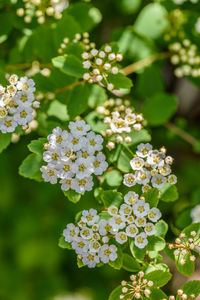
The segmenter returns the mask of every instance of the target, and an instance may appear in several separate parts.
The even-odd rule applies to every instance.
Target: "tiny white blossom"
[[[146,237],[146,234],[143,232],[141,233],[135,237],[135,243],[136,247],[141,248],[141,249],[145,247],[148,243],[148,241]]]
[[[115,235],[115,239],[119,244],[123,244],[127,242],[127,234],[125,232],[121,231],[119,232]]]
[[[99,252],[99,256],[102,262],[107,263],[110,261],[113,261],[117,259],[117,247],[114,245],[110,245],[104,244],[101,248]]]
[[[78,237],[79,232],[79,228],[74,225],[75,224],[69,223],[71,224],[68,224],[66,228],[63,232],[64,238],[65,236],[65,241],[67,242],[71,242],[77,238],[75,237]]]
[[[154,235],[156,233],[155,226],[154,224],[150,223],[146,223],[145,228],[144,229],[146,234],[149,235]]]
[[[128,192],[124,197],[124,199],[125,203],[126,203],[132,206],[133,204],[134,206],[134,203],[138,200],[139,196],[138,194],[132,191]]]
[[[159,209],[154,207],[152,208],[151,208],[148,214],[149,221],[150,220],[153,222],[157,222],[161,217],[161,213]]]
[[[150,209],[149,203],[147,203],[143,200],[138,200],[133,206],[133,210],[135,215],[138,217],[143,217],[147,215]]]
[[[138,229],[135,224],[131,224],[126,227],[126,232],[127,236],[131,237],[135,237],[137,235],[138,231]]]
[[[97,214],[97,210],[93,209],[89,209],[91,210],[83,210],[82,214],[82,218],[81,219],[89,226],[94,225],[97,221],[98,223],[99,217]]]
[[[54,165],[50,165],[50,164],[47,166],[42,166],[40,169],[41,173],[42,171],[42,176],[45,182],[50,182],[52,184],[56,184],[57,182],[57,171],[55,169]]]

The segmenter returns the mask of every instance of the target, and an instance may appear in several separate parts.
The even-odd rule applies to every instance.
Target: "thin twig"
[[[6,65],[6,69],[9,70],[22,70],[31,68],[33,64],[31,63],[24,63],[26,64],[10,65]],[[53,66],[53,64],[52,63],[48,63],[46,64],[40,64],[40,68],[52,68]]]
[[[164,126],[177,135],[187,142],[193,146],[195,146],[197,142],[197,140],[192,136],[188,133],[179,127],[178,127],[170,122],[168,122],[164,124]]]
[[[55,90],[53,93],[57,94],[60,93],[65,92],[63,91],[69,90],[73,88],[78,85],[83,84],[86,82],[83,80],[81,81],[75,81],[75,82],[60,89]]]
[[[137,71],[140,69],[141,69],[150,65],[154,62],[158,60],[164,59],[169,57],[172,55],[168,52],[164,52],[160,53],[157,53],[153,55],[143,59],[143,60],[138,61],[130,65],[129,65],[122,70],[122,71],[124,75],[128,75]]]

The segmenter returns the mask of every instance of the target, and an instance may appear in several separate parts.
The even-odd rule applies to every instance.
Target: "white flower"
[[[161,175],[166,176],[170,174],[171,173],[171,169],[169,165],[165,165],[161,167],[159,167],[159,171]]]
[[[131,224],[126,227],[126,232],[127,236],[131,237],[135,237],[138,232],[138,229],[135,224]]]
[[[135,237],[135,246],[142,249],[143,248],[148,244],[148,239],[147,241],[146,234],[143,232],[141,233]]]
[[[72,178],[67,178],[60,180],[61,188],[63,191],[69,191],[67,190],[71,189]]]
[[[80,254],[82,255],[88,251],[89,246],[89,242],[86,240],[82,238],[78,237],[72,242],[72,248],[75,250],[76,254]]]
[[[91,65],[90,61],[87,60],[83,62],[83,68],[88,69],[92,66]]]
[[[149,204],[150,203],[147,203],[143,200],[138,200],[133,206],[133,210],[135,215],[138,217],[143,217],[147,215],[150,209]]]
[[[98,214],[97,216],[97,211],[95,209],[91,209],[89,210],[83,210],[82,214],[82,218],[81,219],[89,226],[91,226],[98,222],[99,218]]]
[[[111,233],[112,231],[112,227],[109,223],[109,220],[101,219],[99,222],[99,232],[101,236],[105,236],[108,234],[106,233]]]
[[[75,178],[72,179],[72,186],[71,184],[72,189],[73,189],[78,193],[83,193],[83,192],[92,190],[93,186],[93,181],[92,176],[89,176],[89,177],[81,179]]]
[[[135,174],[136,182],[139,184],[145,185],[149,183],[151,177],[151,173],[149,171],[148,172],[146,168],[142,168],[142,169],[138,171],[137,170]]]
[[[127,242],[127,234],[125,232],[121,231],[119,232],[115,235],[115,239],[119,244],[123,244]]]
[[[143,168],[144,164],[144,160],[142,158],[136,157],[137,158],[133,158],[130,162],[130,164],[133,170],[141,170]]]
[[[14,117],[13,117],[16,122],[20,125],[24,125],[31,122],[32,121],[34,117],[33,116],[33,109],[30,107],[25,107],[19,106],[14,115]]]
[[[55,1],[55,0],[52,2],[53,4],[52,6],[56,14],[57,13],[62,13],[64,9],[68,7],[69,3],[67,0],[63,0]]]
[[[68,127],[69,127],[70,130],[73,136],[76,137],[84,136],[90,129],[90,126],[87,124],[86,124],[84,120],[79,120],[75,122],[70,122]]]
[[[94,154],[97,150],[98,151],[102,150],[103,146],[102,147],[103,139],[101,135],[97,135],[93,132],[92,131],[90,132],[86,135],[87,149],[90,154]],[[83,146],[85,146],[84,144]]]
[[[68,137],[68,144],[69,142],[68,146],[74,151],[78,151],[82,149],[80,148],[83,148],[85,145],[87,141],[85,137],[82,137],[82,136],[78,138],[79,137],[75,137],[71,134],[69,134]]]
[[[68,224],[66,228],[63,232],[64,238],[65,236],[65,241],[67,242],[71,242],[77,238],[79,233],[79,228],[74,225],[75,224],[69,223],[71,224]]]
[[[166,182],[166,178],[163,176],[159,174],[158,174],[154,176],[153,176],[151,180],[152,186],[155,188],[159,188],[159,189],[163,188]]]
[[[52,134],[48,135],[47,140],[48,138],[49,143],[53,145],[51,146],[60,146],[58,145],[63,146],[68,146],[69,142],[68,139],[69,133],[65,130],[63,130],[59,127],[57,127],[53,129]]]
[[[92,171],[93,171],[92,166],[93,158],[89,157],[86,159],[82,158],[78,158],[73,165],[73,173],[77,174],[76,175],[76,178],[81,179],[82,179],[91,175]]]
[[[155,150],[150,152],[147,158],[147,163],[153,167],[155,168],[156,167],[160,167],[164,165],[164,160],[165,156],[164,153],[157,151],[159,150]]]
[[[124,197],[124,199],[125,203],[126,203],[132,206],[133,204],[134,206],[134,203],[138,200],[139,196],[137,193],[131,191],[127,193]]]
[[[135,220],[135,225],[136,223],[137,227],[144,227],[146,224],[146,218],[144,217],[137,217]]]
[[[89,251],[92,252],[97,252],[98,253],[101,247],[101,244],[96,240],[92,241],[91,241],[89,245]]]
[[[112,216],[114,216],[118,214],[118,208],[115,206],[110,206],[108,209],[108,213]]]
[[[28,79],[28,77],[21,77],[17,84],[17,89],[20,90],[28,92],[33,92],[31,93],[35,92],[35,84],[33,80],[32,79]]]
[[[158,208],[152,207],[154,208],[151,208],[148,214],[148,219],[152,221],[153,222],[157,222],[161,217],[162,216],[160,210]]]
[[[119,214],[125,216],[129,216],[132,212],[132,207],[126,204],[122,204],[120,207]]]
[[[177,183],[177,177],[175,175],[171,174],[170,176],[169,174],[168,181],[171,185],[172,183],[172,185]]]
[[[58,149],[51,149],[49,150],[44,152],[43,155],[43,159],[44,161],[55,165],[60,159],[61,154],[59,150],[60,149],[56,150]]]
[[[93,230],[87,227],[83,227],[80,232],[80,236],[85,239],[88,240],[92,237],[92,233],[94,233],[91,231]]]
[[[67,160],[69,161],[60,161],[57,166],[58,173],[57,171],[57,173],[59,178],[63,179],[72,178],[74,175],[73,171],[72,173],[73,168],[73,164],[71,160]]]
[[[147,222],[144,229],[146,234],[149,235],[154,235],[156,233],[155,226],[155,225],[149,222],[148,224]]]
[[[137,148],[136,154],[140,157],[142,157],[143,158],[148,156],[150,151],[152,150],[152,145],[148,143],[144,144],[145,143],[142,143],[138,145]]]
[[[35,99],[33,94],[26,91],[19,91],[15,96],[13,99],[17,105],[24,107],[30,107],[32,103],[34,100]]]
[[[55,167],[56,166],[48,164],[50,165],[46,166],[42,166],[40,169],[41,173],[42,171],[42,176],[45,182],[50,182],[52,184],[56,184],[57,182],[57,170],[56,172]]]
[[[100,153],[96,155],[92,164],[93,164],[93,173],[96,175],[100,175],[107,169],[108,165],[108,164],[105,160],[106,158],[104,154]]]
[[[129,186],[127,187],[131,187],[133,186],[137,183],[136,180],[135,175],[131,173],[126,174],[124,175],[124,179],[123,181],[124,185]]]
[[[115,216],[110,219],[109,220],[109,224],[112,226],[113,230],[118,231],[119,229],[123,229],[126,225],[125,220],[126,222],[126,218],[123,216],[117,215]]]
[[[82,259],[83,264],[88,266],[89,268],[93,268],[98,264],[100,260],[99,261],[99,256],[97,255],[93,252],[87,252],[89,253],[85,253],[81,256],[83,256]]]
[[[17,123],[14,121],[12,117],[8,116],[7,116],[4,118],[0,119],[0,131],[3,133],[14,132],[15,128],[17,127]]]
[[[117,247],[114,245],[110,245],[110,246],[106,244],[105,244],[100,248],[99,255],[99,256],[102,262],[107,263],[110,261],[113,261],[117,259]]]
[[[190,214],[193,222],[194,223],[200,222],[200,205],[197,205],[192,209]]]

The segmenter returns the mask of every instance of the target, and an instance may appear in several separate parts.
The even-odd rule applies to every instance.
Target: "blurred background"
[[[74,221],[75,214],[82,209],[95,207],[96,203],[92,203],[92,198],[86,197],[79,202],[78,206],[68,201],[64,196],[58,186],[45,183],[38,183],[22,177],[18,175],[18,168],[22,161],[29,153],[27,146],[32,139],[39,138],[36,132],[29,135],[23,136],[17,144],[13,144],[0,155],[0,266],[0,300],[106,300],[112,289],[129,276],[128,272],[122,271],[116,271],[107,266],[92,270],[85,268],[78,269],[76,262],[76,254],[72,251],[64,250],[58,247],[58,239],[66,224]],[[182,223],[178,216],[186,217],[188,225],[192,222],[190,215],[191,209],[200,203],[200,168],[199,149],[193,147],[174,132],[165,127],[156,127],[151,129],[154,148],[165,145],[169,154],[175,157],[174,172],[178,177],[179,200],[172,204],[162,203],[160,207],[164,214],[164,218],[170,226],[168,238],[174,238],[173,225],[182,230]],[[196,141],[200,143],[200,96],[199,83],[185,79],[178,79],[174,77],[172,67],[169,62],[159,62],[139,73],[131,76],[136,87],[131,90],[135,106],[140,109],[145,98],[151,96],[156,92],[164,90],[177,95],[179,103],[178,109],[176,114],[171,122],[194,137]],[[134,22],[140,8],[152,1],[120,0],[96,0],[91,3],[100,10],[103,19],[91,34],[98,46],[113,39],[118,41],[126,56],[124,65],[126,65],[143,58],[141,53],[139,44],[134,49],[134,40],[126,39],[128,29]],[[188,279],[177,273],[171,261],[166,258],[165,262],[169,263],[172,271],[176,274],[175,279],[167,287],[167,292],[172,293],[183,283]],[[197,269],[194,278],[200,280],[200,276]],[[163,40],[158,42],[161,48],[165,48]]]

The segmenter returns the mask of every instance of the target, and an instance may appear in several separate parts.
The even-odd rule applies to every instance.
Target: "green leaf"
[[[175,112],[177,108],[177,100],[175,96],[173,95],[168,94],[164,93],[158,93],[153,96],[147,100],[146,100],[144,104],[143,109],[144,118],[147,120],[149,125],[154,126],[158,126],[164,123],[170,119]]]
[[[139,74],[138,75],[138,79],[136,83],[136,89],[139,95],[146,97],[150,97],[159,92],[165,91],[164,90],[164,84],[160,68],[154,65],[151,65],[153,66],[144,69],[143,73]],[[156,85],[155,83],[156,81]]]
[[[108,191],[103,191],[101,194],[101,198],[105,207],[107,207],[107,208],[114,205],[115,206],[119,207],[123,201],[123,197],[121,193],[117,192],[118,191],[106,190]]]
[[[122,149],[119,154],[119,156],[117,162],[117,168],[122,171],[125,172],[129,172],[131,171],[130,160],[131,159],[130,156],[129,152],[127,152],[127,150]]]
[[[64,190],[64,194],[68,199],[68,200],[74,203],[76,203],[80,201],[82,195],[77,193],[73,190],[69,189],[71,190],[65,191]]]
[[[130,242],[130,249],[131,253],[133,256],[134,257],[139,260],[142,261],[143,261],[146,254],[146,247],[141,249],[140,249],[137,247],[136,247],[133,239],[131,239]]]
[[[118,247],[117,254],[118,256],[116,260],[114,261],[109,261],[109,265],[113,268],[117,270],[120,270],[122,268],[123,260],[123,253],[121,247]]]
[[[133,145],[139,144],[139,143],[143,142],[147,142],[151,141],[151,137],[147,130],[145,129],[143,129],[138,132],[139,131],[133,131],[128,134],[131,138],[132,139],[131,143],[128,144],[129,147]],[[123,144],[127,145],[127,144],[123,142]]]
[[[133,0],[135,1],[129,0],[118,0],[120,11],[122,11],[124,13],[128,14],[132,14],[136,12],[139,8],[141,4],[142,1],[140,0]]]
[[[118,89],[117,90],[122,88],[127,89],[131,88],[133,85],[132,81],[127,77],[121,73],[115,74],[116,75],[109,73],[107,79],[108,77],[108,81],[114,85],[114,89]]]
[[[159,193],[158,189],[155,189],[153,188],[151,189],[147,192],[142,195],[145,197],[145,201],[148,202],[151,208],[153,207],[157,207],[159,200]]]
[[[117,287],[111,292],[111,294],[109,296],[108,300],[115,300],[120,299],[120,295],[122,294],[122,286],[121,285]]]
[[[105,174],[104,179],[109,186],[116,187],[120,185],[122,181],[123,177],[120,172],[116,170],[111,170],[113,171],[105,172]]]
[[[71,250],[72,248],[72,247],[71,243],[65,241],[65,239],[63,235],[59,238],[59,241],[58,246],[61,248]]]
[[[47,112],[49,116],[54,116],[61,120],[62,121],[66,121],[68,120],[67,109],[65,104],[63,104],[56,100],[55,100],[51,102],[49,108]]]
[[[75,56],[70,54],[70,55],[65,54],[64,56],[59,56],[52,59],[52,64],[63,72],[67,74],[78,78],[82,78],[84,73],[83,64],[82,66],[82,61]]]
[[[33,179],[40,182],[42,179],[40,168],[42,167],[43,163],[42,157],[33,153],[29,155],[28,155],[22,163],[19,168],[19,174],[24,177],[31,179]]]
[[[159,300],[168,299],[168,296],[160,289],[155,288],[151,288],[151,294],[149,296],[150,299],[153,300]]]
[[[86,84],[82,84],[73,88],[70,92],[67,108],[68,113],[71,119],[73,119],[77,116],[81,114],[87,109],[88,105],[88,99],[90,91],[90,87]]]
[[[174,185],[169,185],[169,186],[162,194],[160,200],[164,201],[165,202],[173,202],[177,200],[179,196],[178,194],[177,187]]]
[[[47,140],[46,138],[40,138],[37,140],[32,140],[30,144],[28,145],[28,149],[32,152],[36,154],[41,156],[41,157],[43,156],[44,148],[44,143],[48,141]]]
[[[195,295],[195,298],[199,296],[200,292],[200,281],[198,280],[192,280],[194,281],[190,281],[184,284],[181,288],[186,295],[187,293],[188,299],[190,295],[193,294]],[[179,298],[178,295],[176,299],[180,300],[180,296]]]
[[[167,12],[165,8],[161,5],[157,3],[153,3],[155,4],[150,4],[145,6],[140,13],[134,25],[134,31],[143,36],[144,36],[149,39],[156,39],[160,37],[164,32],[166,29],[168,25]]]
[[[190,253],[187,252],[187,253],[184,257],[186,261],[184,264],[181,264],[180,261],[182,257],[183,259],[183,255],[179,255],[178,257],[175,257],[175,261],[176,265],[178,271],[184,275],[190,277],[193,275],[195,269],[195,265],[193,261],[190,261]]]
[[[126,253],[123,254],[123,259],[122,268],[126,270],[126,271],[133,272],[138,272],[141,268],[140,264],[136,261],[133,257]]]
[[[8,147],[11,141],[11,138],[12,134],[10,133],[5,133],[7,134],[1,133],[0,134],[0,153]]]
[[[172,276],[172,274],[168,272],[165,272],[161,270],[156,270],[154,271],[149,273],[145,275],[145,278],[148,280],[152,280],[154,282],[154,286],[159,287],[161,287],[167,284],[171,278]]]
[[[91,90],[88,101],[88,105],[92,108],[96,107],[103,104],[106,101],[107,97],[105,89],[101,87],[96,84],[94,84],[93,86],[92,84]]]
[[[156,234],[155,234],[156,236],[165,237],[166,234],[168,230],[168,224],[163,220],[161,220],[157,222],[155,226],[156,230]]]
[[[78,268],[81,268],[85,266],[80,258],[77,256],[77,264]]]

